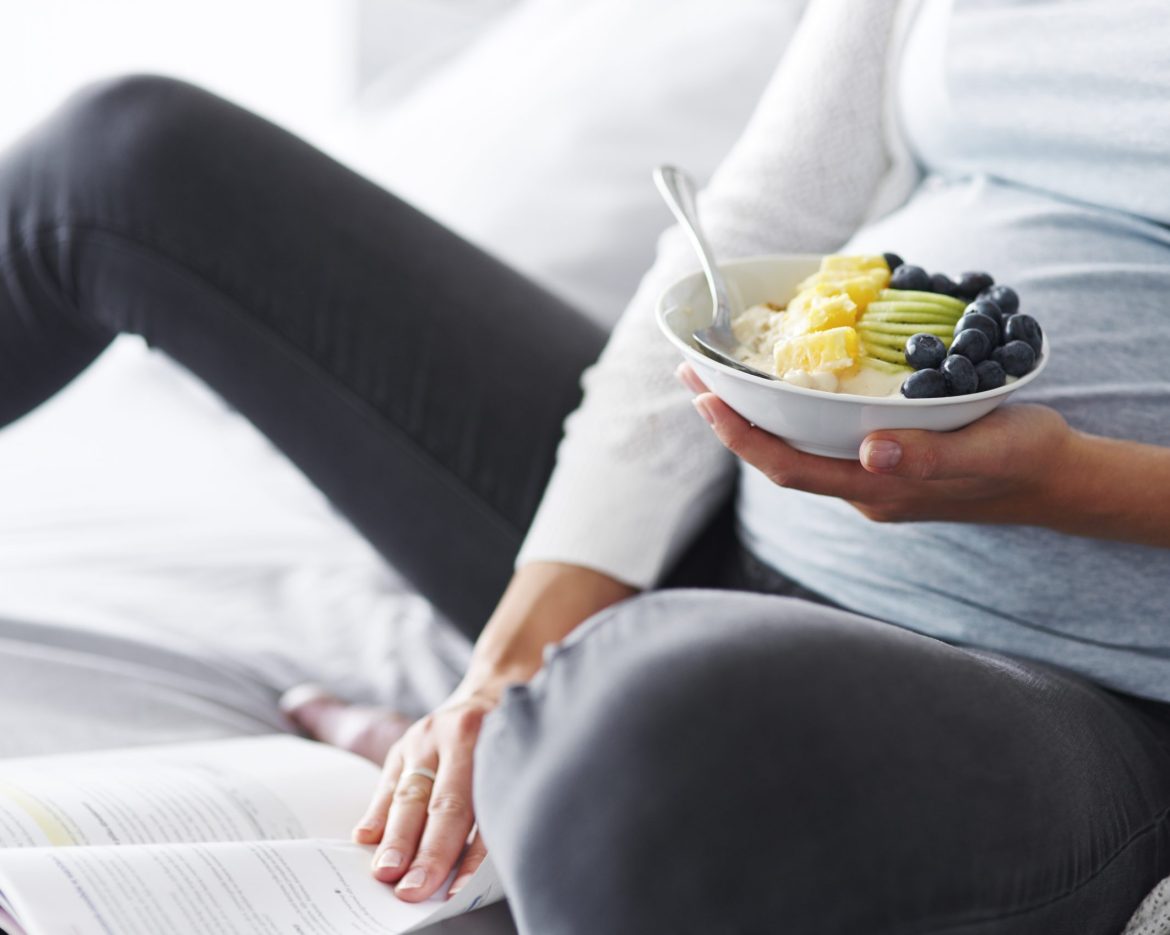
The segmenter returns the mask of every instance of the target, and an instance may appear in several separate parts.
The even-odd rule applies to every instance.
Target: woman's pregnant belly
[[[1070,668],[1127,691],[1170,699],[1170,550],[1072,537],[1032,527],[936,523],[876,524],[839,501],[774,487],[751,469],[744,470],[739,517],[747,546],[789,576],[855,610],[955,642],[1015,653]],[[912,263],[953,275],[966,270],[984,269],[1019,292],[1022,306],[1044,325],[1051,355],[1045,374],[1014,398],[1057,408],[1076,429],[1170,447],[1170,232],[1148,222],[977,178],[960,182],[928,181],[906,207],[859,232],[843,252],[896,252]]]

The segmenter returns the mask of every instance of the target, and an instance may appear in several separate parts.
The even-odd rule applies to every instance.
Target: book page
[[[289,736],[274,736],[0,761],[0,848],[119,845],[152,843],[268,840],[298,838],[348,838],[376,784],[379,770],[372,764],[345,751]]]
[[[229,844],[201,844],[18,850],[0,853],[0,888],[27,935],[100,932],[109,935],[157,935],[162,932],[213,932],[219,935],[398,935],[500,899],[503,893],[488,861],[452,900],[437,897],[416,905],[399,900],[388,885],[375,881],[369,871],[372,849],[341,841],[278,841]]]

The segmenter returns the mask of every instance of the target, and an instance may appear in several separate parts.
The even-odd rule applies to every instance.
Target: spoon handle
[[[688,236],[698,255],[711,291],[714,314],[714,328],[729,331],[731,322],[731,304],[726,284],[715,262],[713,252],[702,231],[698,216],[694,183],[686,172],[674,166],[662,165],[655,169],[653,175],[655,183],[660,193]]]

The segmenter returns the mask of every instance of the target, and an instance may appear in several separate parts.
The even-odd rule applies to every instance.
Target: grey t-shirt
[[[1170,169],[1170,21],[1163,0],[1121,0],[1112,4],[998,0],[927,0],[907,46],[900,78],[900,100],[908,138],[930,175],[906,207],[859,232],[845,252],[896,252],[931,271],[987,270],[1020,292],[1023,308],[1041,320],[1051,345],[1047,372],[1015,398],[1053,406],[1078,430],[1170,447]],[[745,467],[739,514],[746,542],[760,557],[802,583],[853,609],[954,642],[1003,651],[1069,668],[1122,690],[1170,702],[1170,550],[1075,537],[1033,527],[937,523],[875,524],[841,501],[774,487]]]

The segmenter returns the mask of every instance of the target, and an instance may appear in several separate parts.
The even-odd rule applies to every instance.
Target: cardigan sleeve
[[[660,238],[656,260],[623,314],[598,362],[583,374],[583,403],[567,420],[554,471],[517,560],[517,566],[542,559],[590,567],[638,588],[653,587],[734,485],[735,463],[690,404],[690,394],[675,381],[676,353],[656,327],[655,300],[668,285],[699,267],[680,229],[672,228]],[[863,221],[889,165],[883,132],[887,50],[897,0],[875,0],[862,4],[812,0],[747,127],[699,197],[700,213],[717,255],[724,258],[772,252],[831,252],[845,242]]]

